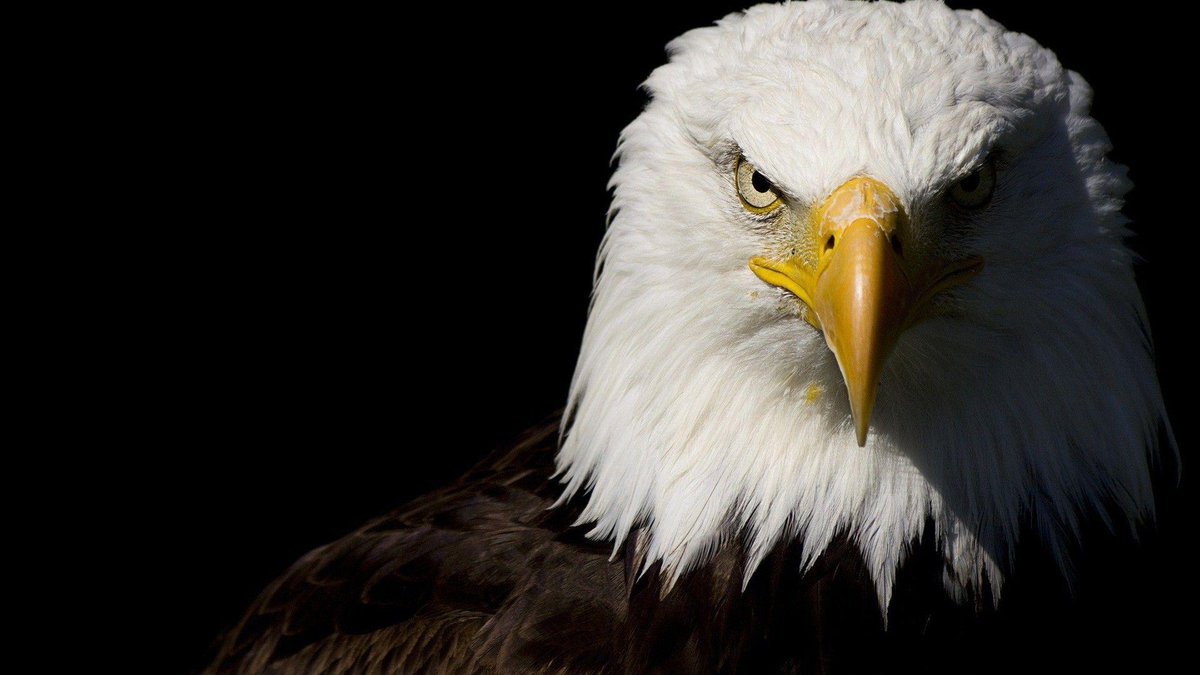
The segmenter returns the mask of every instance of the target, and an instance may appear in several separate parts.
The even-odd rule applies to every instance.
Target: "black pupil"
[[[980,181],[980,176],[978,172],[976,172],[959,181],[959,188],[966,192],[973,192],[979,187]]]
[[[751,178],[752,185],[755,190],[760,193],[765,193],[771,191],[771,182],[760,173],[756,171],[754,171]]]

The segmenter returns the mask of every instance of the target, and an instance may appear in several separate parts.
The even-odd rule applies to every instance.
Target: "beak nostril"
[[[833,249],[835,245],[836,241],[834,235],[830,235],[826,241],[824,246],[825,251],[829,251]]]
[[[900,238],[897,234],[893,234],[891,242],[894,252],[899,256],[903,256],[903,247],[902,242]]]

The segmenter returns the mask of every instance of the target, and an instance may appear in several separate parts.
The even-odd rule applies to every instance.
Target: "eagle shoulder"
[[[624,570],[620,561],[609,561],[610,548],[589,541],[571,530],[568,513],[550,507],[557,420],[530,431],[518,444],[487,459],[452,486],[426,496],[302,557],[259,596],[235,628],[219,641],[216,660],[206,672],[214,675],[259,673],[536,672],[540,663],[582,672],[600,669],[611,651],[613,631],[601,629],[615,623],[623,606]]]

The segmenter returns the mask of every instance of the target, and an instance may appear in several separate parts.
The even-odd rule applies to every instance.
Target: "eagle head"
[[[1097,512],[1118,523],[1136,524],[1153,509],[1148,465],[1165,418],[1120,208],[1130,184],[1123,168],[1107,159],[1108,137],[1089,113],[1091,90],[1049,51],[975,12],[954,11],[935,1],[905,3],[813,2],[758,6],[682,36],[669,45],[670,60],[647,80],[650,104],[621,134],[609,227],[600,252],[594,298],[572,388],[559,463],[567,497],[587,498],[582,520],[595,525],[591,535],[621,544],[635,527],[645,533],[646,564],[658,561],[676,578],[734,536],[746,537],[750,572],[775,543],[798,538],[809,563],[840,533],[857,542],[886,609],[897,566],[930,519],[945,562],[945,587],[960,598],[988,583],[997,598],[1022,525],[1030,524],[1064,565],[1082,516]]]

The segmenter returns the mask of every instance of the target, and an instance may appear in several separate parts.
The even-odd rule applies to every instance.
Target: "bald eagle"
[[[1129,184],[1090,108],[1089,86],[1028,36],[1012,33],[982,15],[922,1],[906,3],[813,2],[758,6],[677,38],[646,84],[652,101],[621,135],[609,228],[600,250],[590,316],[565,411],[446,487],[305,556],[268,587],[220,643],[211,673],[630,672],[873,672],[896,656],[895,634],[953,639],[955,622],[1002,605],[1005,583],[1019,564],[1019,544],[1035,542],[1069,579],[1072,547],[1087,520],[1130,532],[1152,516],[1151,463],[1167,425],[1120,211]]]

